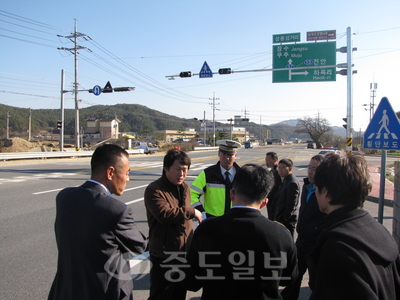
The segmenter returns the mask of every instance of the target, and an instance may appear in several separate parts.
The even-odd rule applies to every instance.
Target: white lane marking
[[[128,205],[143,201],[145,199],[143,198],[138,198],[140,199],[133,200],[129,202],[124,203],[127,205]]]
[[[139,186],[127,189],[125,189],[125,192],[128,191],[137,189],[145,187],[147,187],[148,184],[140,186]]]
[[[33,195],[37,195],[42,194],[54,192],[62,190],[64,188],[58,188],[60,189],[49,190],[40,192],[32,193]]]

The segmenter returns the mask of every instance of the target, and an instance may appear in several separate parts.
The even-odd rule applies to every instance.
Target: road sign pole
[[[382,224],[383,224],[384,201],[385,197],[385,190],[386,170],[386,164],[387,154],[387,150],[382,150],[381,155],[381,167],[380,186],[379,198],[378,217],[378,222]]]
[[[346,149],[347,153],[352,151],[352,136],[353,120],[352,109],[353,103],[352,98],[352,78],[353,74],[352,67],[352,53],[353,51],[352,46],[351,31],[351,27],[348,27],[347,30],[347,122],[346,135],[348,143],[347,144]]]

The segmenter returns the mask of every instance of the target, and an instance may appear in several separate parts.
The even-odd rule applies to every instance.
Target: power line
[[[59,99],[59,97],[55,97],[42,95],[38,95],[23,93],[16,92],[10,91],[1,90],[0,92],[7,93],[16,94],[30,96],[38,97],[47,98]]]
[[[57,42],[49,39],[48,39],[37,37],[30,35],[14,31],[2,28],[0,28],[0,30],[2,30],[18,34],[34,38],[43,40],[53,42]]]
[[[150,77],[144,73],[137,69],[133,67],[115,55],[106,49],[98,43],[92,39],[90,38],[89,42],[102,51],[110,56],[121,64],[126,67],[130,70],[134,72],[143,77],[150,82],[147,82],[139,77],[129,73],[126,73],[130,76],[141,82],[161,91],[174,95],[174,94],[180,97],[184,96],[193,98],[202,99],[207,99],[205,98],[187,94],[179,91],[176,91],[172,89],[168,86]],[[112,65],[117,68],[113,63]],[[187,101],[185,102],[189,102],[191,101]]]
[[[1,36],[12,39],[21,41],[34,44],[42,46],[51,48],[55,48],[56,47],[48,45],[41,43],[39,43],[31,41],[26,40],[13,37],[1,34],[0,35]]]
[[[42,22],[37,21],[27,18],[8,12],[4,11],[5,10],[0,10],[0,15],[17,20],[23,22],[37,26],[42,27],[49,29],[66,32],[70,32],[68,30],[50,25]]]

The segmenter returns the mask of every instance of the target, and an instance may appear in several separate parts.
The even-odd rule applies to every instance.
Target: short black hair
[[[320,154],[316,154],[318,155],[314,155],[311,159],[311,160],[315,160],[319,162],[321,162],[324,158],[324,156]]]
[[[278,160],[278,156],[276,152],[268,152],[267,151],[266,156],[270,156],[273,160]]]
[[[287,167],[291,167],[292,169],[293,165],[294,165],[292,160],[287,158],[283,159],[282,158],[279,162],[280,165],[281,163],[286,165]]]
[[[269,171],[266,167],[254,164],[245,164],[239,168],[235,175],[232,188],[234,192],[241,195],[247,203],[251,204],[252,203],[259,202],[267,197],[268,193],[272,188],[274,184],[274,179],[271,171]]]
[[[175,160],[178,160],[180,164],[187,166],[189,170],[191,164],[191,160],[187,153],[181,150],[177,149],[170,149],[166,154],[164,157],[163,164],[163,174],[165,174],[164,168],[168,169],[167,170],[171,167]]]
[[[314,183],[320,191],[327,190],[327,196],[331,199],[329,204],[334,205],[343,205],[353,209],[355,208],[362,207],[365,200],[372,188],[370,177],[366,160],[362,155],[354,154],[348,154],[342,151],[338,154],[332,153],[325,155],[324,159],[317,168],[314,177]]]
[[[128,152],[119,146],[112,144],[104,144],[97,147],[94,152],[91,159],[91,170],[92,174],[97,174],[95,173],[101,172],[107,169],[108,167],[113,166],[116,172],[118,172],[121,166],[121,158],[124,157],[129,158]]]

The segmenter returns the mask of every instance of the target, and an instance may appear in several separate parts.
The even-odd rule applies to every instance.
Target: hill
[[[163,113],[138,104],[118,104],[111,106],[100,105],[83,108],[79,110],[80,123],[84,128],[86,119],[93,118],[116,117],[121,121],[120,126],[120,132],[152,133],[156,130],[177,130],[189,127],[199,129],[201,123],[193,119],[189,119],[181,118]],[[26,138],[27,134],[29,115],[31,115],[31,132],[33,136],[49,132],[59,133],[56,128],[57,122],[60,118],[60,109],[33,109],[19,108],[0,104],[0,122],[5,125],[0,127],[0,137],[6,137],[6,116],[8,111],[10,116],[9,123],[9,133],[10,137],[17,136]],[[266,136],[266,130],[268,130],[268,137],[271,138],[289,139],[294,138],[307,139],[308,135],[294,133],[296,120],[289,120],[271,125],[262,125],[251,122],[245,127],[251,134],[257,138]],[[64,113],[65,117],[64,126],[65,130],[65,134],[73,134],[75,121],[75,113],[73,109],[65,109]],[[215,123],[219,125],[224,123]]]
[[[120,127],[120,131],[125,132],[144,132],[142,131],[152,132],[156,130],[168,129],[177,130],[183,127],[194,127],[199,125],[199,121],[181,118],[150,109],[142,105],[130,104],[116,104],[118,105],[108,106],[99,105],[80,109],[79,114],[80,123],[83,127],[86,119],[95,118],[116,117],[121,120]],[[32,135],[37,135],[41,132],[52,132],[54,129],[57,134],[59,132],[55,129],[60,119],[60,109],[43,109],[31,110],[23,108],[19,108],[0,104],[0,122],[5,125],[7,112],[11,116],[9,120],[9,132],[10,136],[17,136],[26,137],[27,133],[29,116],[31,113],[31,129]],[[66,134],[73,134],[75,121],[75,113],[73,109],[65,109],[64,114],[65,117],[64,126]],[[5,137],[6,133],[6,126],[0,126],[0,136]]]

